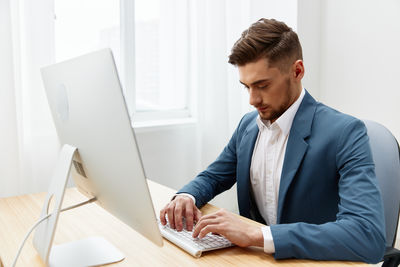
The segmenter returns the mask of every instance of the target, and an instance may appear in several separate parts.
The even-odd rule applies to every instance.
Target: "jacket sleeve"
[[[275,225],[271,226],[271,230],[275,247],[275,259],[292,258],[305,258],[319,260],[343,260],[362,261],[370,263],[381,262],[385,248],[385,232],[383,206],[377,183],[370,147],[365,125],[360,120],[351,120],[344,128],[337,143],[336,162],[339,176],[338,185],[340,199],[336,221],[322,224],[295,223]]]
[[[237,156],[237,142],[242,131],[241,129],[246,116],[244,116],[233,134],[229,142],[215,161],[207,167],[207,169],[199,174],[190,182],[180,189],[177,193],[187,193],[193,195],[196,200],[196,205],[199,209],[203,206],[217,195],[231,188],[235,184],[236,180]]]

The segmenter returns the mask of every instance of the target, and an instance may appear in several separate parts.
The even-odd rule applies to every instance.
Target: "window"
[[[120,6],[118,1],[112,0],[55,0],[55,45],[56,61],[60,61],[64,60],[106,47],[110,47],[113,51],[118,67],[120,59]]]
[[[124,91],[129,111],[134,121],[156,120],[189,117],[190,113],[189,58],[189,0],[171,0],[167,1],[155,0],[123,0],[119,1],[111,0],[55,0],[55,48],[57,61],[63,60],[106,47],[110,47],[114,54]]]

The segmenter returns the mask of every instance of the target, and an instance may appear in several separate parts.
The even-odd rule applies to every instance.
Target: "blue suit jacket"
[[[270,227],[275,248],[275,258],[304,258],[322,260],[354,260],[374,263],[381,260],[385,249],[385,236],[383,206],[377,184],[369,142],[365,126],[360,120],[334,110],[316,101],[307,92],[296,114],[290,131],[282,170],[278,201],[277,224]],[[247,114],[243,117],[228,144],[218,158],[204,171],[178,192],[191,194],[195,197],[197,206],[201,207],[218,194],[230,188],[236,183],[239,208],[241,215],[264,223],[255,203],[251,191],[249,171],[253,150],[258,133],[258,127],[256,123],[257,111]]]

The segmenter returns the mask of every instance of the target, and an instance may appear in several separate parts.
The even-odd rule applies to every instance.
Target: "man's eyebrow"
[[[253,86],[263,82],[268,82],[271,80],[269,79],[260,79],[262,80],[258,80],[252,83],[251,85],[253,85]],[[239,80],[239,82],[245,86],[249,87],[248,86],[248,85]]]

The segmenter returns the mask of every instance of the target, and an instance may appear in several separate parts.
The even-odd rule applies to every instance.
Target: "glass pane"
[[[137,0],[135,3],[135,69],[136,111],[178,109],[182,109],[187,107],[188,76],[188,37],[187,0],[171,0],[167,1],[153,0]]]
[[[135,89],[136,111],[182,109],[187,107],[188,75],[188,49],[189,43],[188,36],[187,11],[188,7],[187,0],[170,0],[166,1],[154,0],[135,0],[135,60],[133,69],[135,70]],[[117,66],[120,70],[120,1],[116,0],[55,0],[55,11],[56,15],[55,30],[56,61],[61,61],[109,46],[113,51]]]
[[[120,56],[120,2],[117,0],[55,0],[55,12],[56,16],[55,27],[55,39],[56,61],[64,60],[97,50],[108,47],[112,49],[118,67],[119,66]]]

